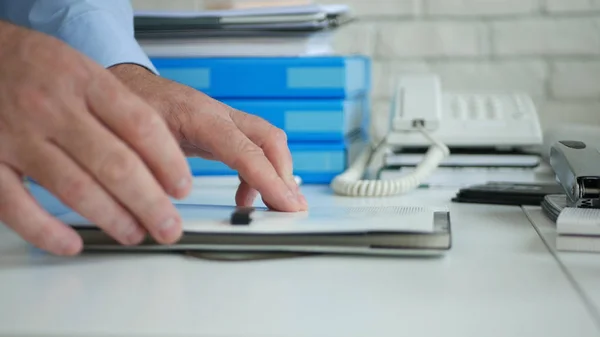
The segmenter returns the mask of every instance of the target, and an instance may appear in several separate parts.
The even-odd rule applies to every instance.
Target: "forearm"
[[[53,36],[65,42],[106,68],[123,63],[131,63],[143,66],[156,73],[156,70],[135,39],[133,24],[133,10],[129,1],[119,0],[0,0],[0,12],[4,12],[7,20],[12,22]]]

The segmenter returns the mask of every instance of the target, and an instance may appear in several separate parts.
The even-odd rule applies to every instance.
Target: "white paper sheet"
[[[238,57],[273,56],[277,57],[294,56],[334,55],[334,51],[331,34],[315,34],[309,38],[303,37],[299,38],[289,37],[284,38],[278,37],[214,38],[194,38],[141,40],[140,45],[147,55],[151,57]]]
[[[182,218],[185,231],[200,233],[257,234],[289,234],[328,233],[363,233],[371,231],[410,232],[433,232],[433,210],[424,207],[313,207],[307,212],[301,212],[293,213],[269,211],[265,209],[259,209],[253,212],[251,216],[253,220],[249,225],[232,225],[228,222],[235,207],[231,206],[201,205],[190,205],[178,204],[176,206]],[[68,225],[93,226],[93,224],[76,213],[69,213],[58,218]]]

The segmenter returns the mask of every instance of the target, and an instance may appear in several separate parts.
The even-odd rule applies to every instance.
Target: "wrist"
[[[6,52],[10,53],[14,53],[15,47],[21,44],[27,43],[30,39],[32,37],[37,33],[28,29],[14,24],[7,21],[0,20],[0,57],[5,55]]]
[[[0,34],[2,34],[6,32],[8,30],[13,30],[17,28],[17,26],[12,23],[11,22],[0,19]]]
[[[158,87],[161,79],[153,72],[144,66],[134,63],[120,63],[107,68],[109,72],[136,94],[147,101],[151,105],[160,111],[163,108],[161,100],[155,94],[154,88]]]
[[[0,46],[1,46],[5,47],[9,42],[13,40],[13,35],[18,33],[20,27],[11,23],[7,21],[0,20]],[[22,27],[21,30],[25,30]],[[0,48],[0,50],[3,49],[5,48]]]

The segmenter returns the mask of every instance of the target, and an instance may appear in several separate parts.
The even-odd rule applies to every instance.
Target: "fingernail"
[[[142,242],[146,234],[139,228],[134,228],[132,232],[126,236],[127,243],[131,245],[136,245]]]
[[[304,207],[308,207],[307,202],[305,198],[302,194],[297,192],[293,190],[290,190],[287,195],[288,199],[290,199],[293,203],[302,205]]]
[[[291,201],[295,203],[297,203],[299,200],[298,195],[294,190],[290,189],[287,193],[286,197]]]
[[[177,183],[176,188],[178,191],[187,190],[190,184],[190,180],[188,177],[184,177]]]
[[[290,189],[296,193],[300,192],[299,191],[299,187],[296,181],[293,176],[288,176],[285,180],[286,184]]]
[[[255,201],[257,196],[258,196],[258,192],[256,192],[252,191],[254,192],[249,193],[245,201],[247,205],[253,205]]]
[[[308,203],[307,200],[304,195],[300,194],[299,193],[299,198],[301,203],[304,207],[308,207]]]
[[[308,203],[305,197],[301,194],[297,194],[297,202],[302,206],[302,210],[304,210],[308,208]]]
[[[136,238],[139,237],[139,228],[138,224],[134,221],[131,220],[121,224],[117,229],[117,233],[119,240],[128,245],[133,244]]]
[[[64,238],[61,238],[59,242],[59,246],[61,251],[61,254],[66,255],[70,255],[76,253],[78,249],[79,249],[77,240],[72,240]]]
[[[174,218],[169,218],[169,219],[160,224],[158,228],[161,236],[166,239],[170,239],[173,235],[173,232],[176,228],[177,220]]]

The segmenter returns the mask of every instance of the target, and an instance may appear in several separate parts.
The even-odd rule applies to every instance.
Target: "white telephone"
[[[523,149],[540,147],[543,142],[542,131],[534,103],[528,95],[516,93],[442,93],[440,80],[435,74],[407,74],[399,77],[397,83],[391,109],[388,132],[379,144],[370,144],[347,170],[333,179],[331,186],[335,193],[342,195],[362,197],[395,195],[408,192],[418,187],[440,164],[450,153],[449,147],[488,147],[507,148],[518,147]],[[372,180],[364,179],[365,171],[373,160],[393,147],[430,146],[422,162],[409,174],[394,180]]]

